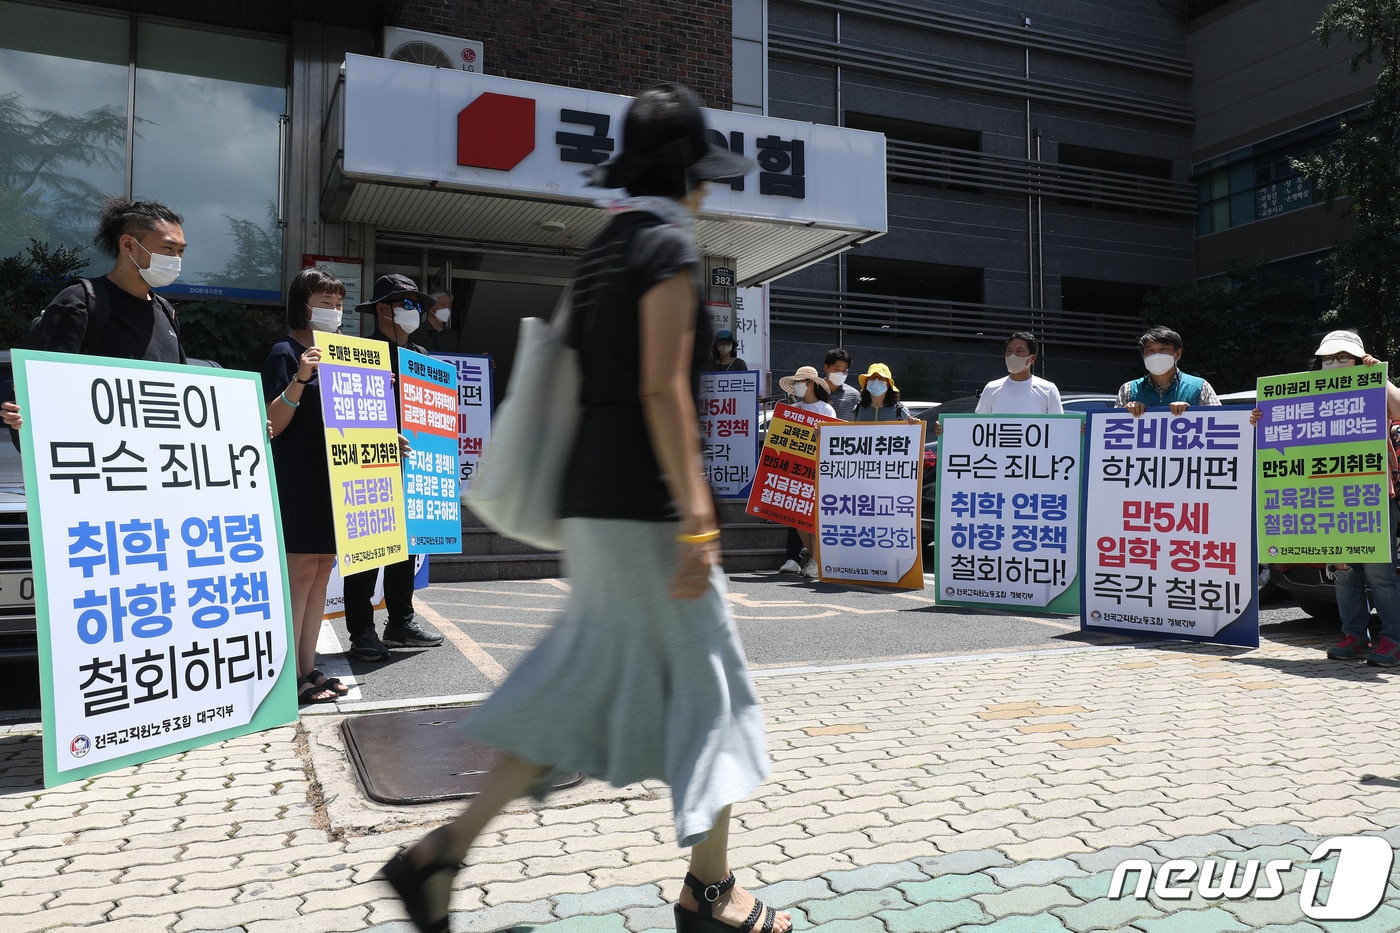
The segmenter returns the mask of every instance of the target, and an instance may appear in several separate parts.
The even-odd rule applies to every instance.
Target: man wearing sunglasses
[[[416,618],[413,606],[414,578],[414,558],[410,556],[401,562],[383,567],[385,602],[389,618],[381,641],[375,630],[372,600],[377,569],[350,574],[344,577],[344,600],[346,624],[351,640],[351,654],[363,661],[382,661],[390,657],[386,647],[432,647],[442,643],[444,636],[430,625]],[[357,311],[375,310],[376,330],[368,337],[421,353],[426,352],[422,347],[409,341],[409,334],[418,327],[422,310],[433,305],[433,298],[418,290],[414,280],[402,275],[392,274],[379,277],[375,283],[372,300],[358,306]],[[397,352],[389,354],[397,386],[399,364]]]

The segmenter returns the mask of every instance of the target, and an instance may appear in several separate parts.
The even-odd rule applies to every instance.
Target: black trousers
[[[800,557],[803,544],[797,532],[793,527],[789,526],[788,529],[786,543],[786,558],[795,561],[800,562]]]
[[[351,574],[343,577],[345,618],[348,632],[351,638],[374,631],[374,613],[372,602],[376,577],[382,568],[384,575],[384,594],[388,617],[388,626],[403,626],[414,619],[413,600],[415,558],[411,556],[403,561],[383,567]]]

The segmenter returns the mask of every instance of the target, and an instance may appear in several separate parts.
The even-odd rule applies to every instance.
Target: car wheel
[[[1325,600],[1321,600],[1302,597],[1295,597],[1299,607],[1310,616],[1320,621],[1324,621],[1340,623],[1340,616],[1336,603]]]
[[[1259,564],[1257,568],[1258,596],[1260,604],[1271,601],[1279,595],[1280,588],[1272,579],[1272,570],[1268,564]]]

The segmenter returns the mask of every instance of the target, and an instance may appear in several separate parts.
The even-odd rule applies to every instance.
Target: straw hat
[[[815,383],[820,377],[814,367],[810,366],[803,366],[798,369],[794,375],[780,378],[779,383],[783,390],[789,393],[794,393],[794,382],[806,380],[810,383]]]

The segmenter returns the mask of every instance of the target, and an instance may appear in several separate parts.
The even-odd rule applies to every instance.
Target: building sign
[[[757,466],[759,421],[758,407],[759,373],[746,371],[701,373],[697,405],[702,448],[702,467],[713,494],[722,499],[748,499]]]
[[[760,395],[766,397],[772,394],[768,324],[767,285],[737,289],[733,311],[733,330],[736,340],[736,354],[744,359],[749,368],[759,372],[761,377]]]
[[[1257,385],[1257,404],[1262,413],[1257,429],[1258,536],[1264,561],[1272,563],[1373,563],[1390,561],[1392,550],[1387,457],[1387,365],[1352,367],[1260,378]]]
[[[459,553],[461,549],[458,448],[458,389],[456,368],[449,363],[398,346],[400,409],[402,416],[402,432],[410,443],[404,470],[406,527],[411,554]]]
[[[715,266],[710,271],[711,280],[710,283],[712,287],[734,288],[736,284],[735,270],[731,268],[722,266]]]
[[[362,301],[363,276],[364,263],[362,259],[328,255],[302,254],[302,268],[318,268],[338,278],[346,287],[346,294],[343,302],[344,307],[352,309]],[[347,323],[357,315],[350,314],[344,318]]]
[[[920,512],[924,422],[913,424],[839,424],[823,426],[819,433],[817,497],[816,560],[823,581],[922,589],[924,585],[920,533]]]
[[[39,643],[45,785],[51,786],[295,720],[296,703],[281,528],[260,380],[256,374],[129,360],[109,360],[15,349],[16,390],[26,416],[21,434],[31,533]]]
[[[1083,419],[1080,415],[988,416],[951,414],[943,416],[938,463],[937,579],[939,604],[1021,609],[1032,607],[1068,614],[1079,613],[1079,533]]]
[[[1257,572],[1252,520],[1254,437],[1247,407],[1197,407],[1178,417],[1163,410],[1150,410],[1136,419],[1123,410],[1089,412],[1084,497],[1084,543],[1081,626],[1088,630],[1123,632],[1258,647]]]
[[[518,196],[561,197],[592,204],[602,192],[587,186],[583,171],[620,151],[622,121],[632,98],[454,70],[424,68],[390,60],[352,54],[346,56],[344,173],[357,177],[409,180]],[[708,213],[873,231],[887,230],[885,143],[883,134],[731,111],[705,110],[713,144],[755,159],[758,165],[747,175],[713,184],[705,205]],[[413,145],[405,145],[401,134],[384,132],[385,113],[394,114],[397,125],[416,127]]]

